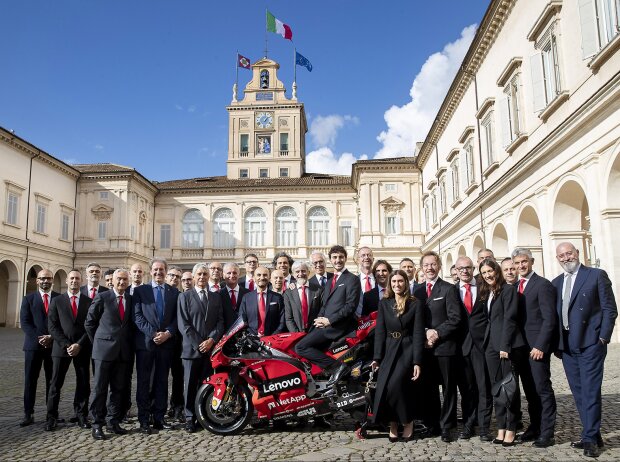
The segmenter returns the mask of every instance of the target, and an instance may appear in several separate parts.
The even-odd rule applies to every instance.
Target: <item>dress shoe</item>
[[[596,444],[594,443],[583,443],[584,445],[584,453],[583,451],[584,456],[589,457],[597,458],[600,454]]]
[[[442,430],[441,433],[441,441],[447,443],[451,442],[452,440],[451,434],[449,430]]]
[[[173,425],[169,423],[165,420],[160,420],[162,421],[155,421],[153,425],[153,428],[157,430],[171,430],[173,429]]]
[[[331,428],[331,425],[329,421],[327,421],[325,417],[322,416],[314,418],[313,426],[316,428],[329,429]]]
[[[546,438],[540,437],[534,441],[533,446],[539,448],[546,448],[555,445],[555,441],[554,437]]]
[[[109,425],[108,428],[112,432],[118,435],[126,435],[128,432],[129,431],[125,429],[120,426],[121,425],[117,423],[113,423],[110,427]]]
[[[52,418],[48,418],[46,424],[44,428],[45,431],[54,431],[57,427],[57,423],[56,419]]]
[[[176,410],[175,408],[171,406],[167,411],[166,416],[167,414],[167,417],[171,418],[171,419],[175,417]]]
[[[74,416],[69,419],[69,423],[77,423],[79,419],[77,416]]]
[[[147,435],[151,435],[152,433],[151,427],[150,427],[148,423],[145,422],[140,424],[139,431],[142,434]]]
[[[533,441],[539,438],[539,432],[531,428],[528,428],[527,430],[518,437],[519,441],[524,442]]]
[[[96,440],[104,440],[107,438],[106,437],[101,427],[93,427],[92,430],[92,437]]]
[[[184,428],[187,433],[193,433],[196,431],[196,427],[194,423],[191,421],[186,421]]]
[[[25,427],[30,425],[34,423],[34,418],[32,414],[25,414],[23,419],[20,423],[19,426],[21,427]]]
[[[483,433],[480,433],[479,437],[480,441],[485,442],[492,442],[494,439],[492,435],[491,435],[487,432]]]
[[[577,440],[579,441],[574,441],[570,443],[570,447],[577,449],[584,449],[584,442],[581,440]],[[599,434],[597,437],[597,447],[599,448],[603,448],[604,446],[604,442],[601,436]]]
[[[459,433],[458,438],[461,439],[470,439],[473,435],[474,434],[473,429],[467,426],[464,426],[461,432]]]
[[[84,429],[90,429],[91,427],[91,425],[86,416],[78,416],[77,419],[78,427]]]
[[[185,415],[184,410],[181,406],[180,408],[177,408],[175,412],[175,418],[176,418],[178,422],[182,423],[185,422]]]

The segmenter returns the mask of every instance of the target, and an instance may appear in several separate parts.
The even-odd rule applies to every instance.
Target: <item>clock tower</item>
[[[305,171],[305,135],[307,131],[307,125],[303,103],[297,101],[294,92],[291,100],[286,98],[284,84],[277,78],[278,63],[267,58],[263,58],[252,65],[252,80],[245,86],[243,99],[237,100],[236,84],[233,90],[233,100],[227,108],[229,115],[229,131],[227,173],[228,179],[301,177]]]

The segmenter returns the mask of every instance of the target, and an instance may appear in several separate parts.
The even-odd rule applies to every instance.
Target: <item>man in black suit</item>
[[[250,293],[243,297],[239,310],[239,315],[248,325],[248,327],[251,332],[260,336],[268,336],[286,331],[284,305],[282,295],[268,289],[270,274],[269,269],[259,266],[255,271],[254,278],[257,288],[255,292]]]
[[[26,295],[23,299],[20,310],[20,324],[25,336],[23,348],[25,355],[24,407],[24,417],[19,426],[24,427],[34,423],[34,410],[38,377],[43,366],[45,376],[46,402],[49,396],[49,390],[53,367],[51,355],[53,339],[48,330],[48,313],[51,300],[59,295],[51,290],[53,278],[51,271],[44,269],[37,274],[37,291]]]
[[[207,263],[199,263],[194,266],[192,273],[194,277],[194,288],[186,291],[179,295],[178,302],[178,326],[183,338],[183,346],[182,355],[184,370],[185,408],[185,430],[189,433],[193,433],[196,429],[195,425],[194,404],[197,390],[201,381],[209,375],[212,371],[209,353],[222,336],[224,329],[224,318],[220,293],[211,292],[208,287],[209,271]]]
[[[114,290],[102,291],[96,296],[89,309],[85,323],[85,329],[92,344],[92,356],[94,364],[94,384],[90,405],[90,411],[93,418],[92,437],[97,440],[105,439],[102,427],[107,421],[108,429],[121,436],[128,431],[120,426],[123,410],[122,397],[130,392],[126,386],[126,377],[130,372],[129,368],[133,361],[134,349],[135,326],[133,322],[133,314],[132,299],[127,290],[129,282],[129,271],[122,269],[116,269],[113,278]],[[109,388],[110,395],[106,410],[106,400]]]
[[[400,261],[399,268],[404,271],[407,275],[409,283],[409,290],[412,295],[415,291],[417,285],[415,277],[416,273],[416,269],[415,264],[411,258],[405,257]]]
[[[375,281],[375,287],[367,292],[363,293],[362,309],[361,316],[368,316],[369,314],[378,310],[380,300],[383,299],[385,291],[387,287],[389,276],[392,271],[392,267],[386,260],[376,260],[373,266],[372,271]]]
[[[115,269],[108,269],[103,273],[105,284],[104,284],[109,290],[113,289],[113,276]]]
[[[473,436],[475,423],[479,425],[480,440],[485,441],[493,441],[489,431],[492,409],[491,387],[485,359],[484,338],[488,322],[483,300],[478,299],[478,286],[474,274],[474,266],[470,257],[462,256],[457,259],[455,266],[460,279],[456,286],[459,291],[461,306],[461,315],[464,321],[459,338],[460,350],[460,356],[457,350],[458,372],[458,380],[457,384],[461,397],[461,407],[463,419],[463,428],[459,435],[460,439],[468,439]]]
[[[244,261],[246,273],[244,276],[239,279],[239,284],[244,287],[251,291],[256,289],[254,278],[254,273],[259,264],[259,260],[256,254],[252,253],[247,253],[244,258]]]
[[[134,290],[138,287],[142,286],[143,284],[144,271],[142,265],[139,263],[134,263],[130,269],[130,275],[131,283],[128,289],[129,294],[133,296]]]
[[[209,280],[208,284],[209,286],[209,290],[213,292],[219,293],[219,292],[223,286],[222,280],[223,272],[223,264],[217,261],[214,261],[209,264]]]
[[[348,371],[348,367],[345,363],[332,359],[325,354],[325,349],[336,339],[355,329],[357,325],[355,313],[358,306],[361,293],[361,286],[359,277],[351,273],[345,268],[347,253],[344,247],[337,245],[330,248],[329,255],[330,260],[335,270],[331,283],[324,288],[322,298],[322,307],[318,316],[314,321],[314,329],[296,345],[296,352],[319,366],[327,373],[332,374],[327,385],[329,392],[333,392],[333,387],[344,374]]]
[[[298,261],[293,264],[292,270],[297,282],[294,288],[290,288],[284,291],[283,297],[284,301],[286,326],[289,332],[308,332],[319,312],[321,304],[321,293],[320,289],[313,290],[308,283],[308,279],[309,269],[307,264],[303,262]]]
[[[276,270],[282,270],[284,277],[283,290],[286,290],[290,284],[295,282],[295,278],[291,275],[291,269],[294,262],[293,258],[285,252],[279,252],[274,255],[272,263],[272,267]]]
[[[558,316],[556,310],[556,292],[550,281],[536,274],[533,270],[534,259],[530,250],[523,248],[516,248],[512,253],[512,259],[519,275],[516,285],[519,295],[519,317],[530,352],[528,360],[516,365],[528,403],[528,410],[530,417],[530,426],[520,437],[521,441],[535,440],[533,446],[541,448],[549,447],[555,443],[554,436],[556,417],[556,402],[551,380],[550,359],[557,342]]]
[[[223,268],[225,285],[220,291],[220,295],[222,300],[223,311],[224,315],[225,330],[226,332],[239,317],[239,310],[243,297],[251,291],[238,284],[239,274],[239,268],[237,264],[233,263],[226,263]]]
[[[441,262],[439,255],[434,252],[430,251],[423,254],[420,263],[425,275],[425,283],[417,289],[414,295],[424,303],[426,310],[425,318],[426,324],[426,341],[425,370],[427,371],[425,383],[427,387],[428,405],[426,419],[432,428],[436,425],[438,416],[442,441],[451,442],[450,430],[456,426],[457,394],[457,370],[456,366],[457,344],[462,318],[459,294],[455,285],[445,281],[439,277]],[[436,382],[442,385],[443,404],[440,405]]]
[[[358,266],[361,289],[360,297],[356,311],[356,316],[361,316],[363,306],[363,294],[370,291],[375,288],[376,282],[372,270],[374,262],[373,250],[366,246],[359,248],[355,256],[355,261]]]
[[[106,286],[99,285],[102,272],[101,267],[98,263],[94,262],[87,263],[86,270],[85,269],[87,283],[80,288],[80,292],[93,300],[98,293],[103,292],[109,290]]]
[[[174,337],[178,336],[177,317],[177,304],[179,291],[164,282],[167,271],[167,264],[164,259],[154,258],[151,262],[150,272],[152,279],[151,284],[145,284],[135,288],[133,296],[134,310],[134,319],[137,329],[135,340],[137,377],[136,400],[141,433],[148,435],[152,433],[149,423],[151,416],[153,420],[153,428],[160,430],[173,428],[164,419],[168,394],[168,376],[174,350]]]
[[[69,291],[54,298],[50,304],[48,320],[48,327],[53,340],[52,354],[53,368],[49,397],[47,401],[47,421],[45,431],[52,431],[56,428],[61,390],[71,362],[73,362],[76,379],[76,385],[73,403],[74,415],[80,427],[86,429],[91,428],[88,419],[88,402],[90,394],[90,369],[91,343],[85,330],[84,324],[92,300],[80,292],[81,276],[80,272],[74,269],[68,275],[66,281]]]
[[[514,284],[518,282],[518,274],[514,263],[511,257],[507,257],[502,260],[500,264],[504,278],[508,284]]]
[[[323,288],[331,282],[331,278],[333,277],[333,273],[326,271],[326,256],[321,252],[317,250],[312,252],[310,257],[312,265],[314,269],[314,275],[308,280],[309,286],[312,290],[321,290],[322,293]]]

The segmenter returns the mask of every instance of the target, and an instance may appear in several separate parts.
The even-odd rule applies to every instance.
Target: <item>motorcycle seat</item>
[[[333,349],[346,344],[346,340],[349,338],[355,338],[356,336],[356,330],[352,330],[341,336],[333,340],[328,349]]]

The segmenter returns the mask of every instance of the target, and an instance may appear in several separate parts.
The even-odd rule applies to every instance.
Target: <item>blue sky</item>
[[[413,154],[413,142],[422,140],[476,30],[471,26],[480,22],[489,3],[482,0],[407,1],[321,0],[298,2],[280,0],[227,2],[200,0],[3,0],[0,39],[4,50],[0,76],[0,125],[57,157],[73,163],[111,162],[132,166],[153,181],[225,174],[227,151],[227,111],[235,76],[236,50],[254,61],[265,55],[265,8],[292,27],[295,47],[314,64],[313,73],[297,68],[298,98],[305,103],[310,129],[307,136],[308,170],[348,174],[351,162],[358,158],[388,157]],[[293,44],[274,34],[268,34],[269,57],[281,63],[279,75],[289,93],[293,78]],[[239,69],[240,89],[248,82],[251,72]]]

